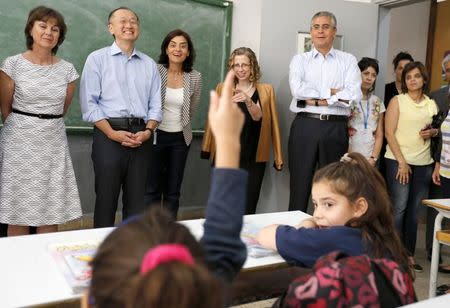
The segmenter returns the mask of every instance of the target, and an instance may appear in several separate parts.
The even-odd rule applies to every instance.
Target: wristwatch
[[[155,129],[153,128],[147,127],[144,129],[150,131],[151,134],[153,134]]]

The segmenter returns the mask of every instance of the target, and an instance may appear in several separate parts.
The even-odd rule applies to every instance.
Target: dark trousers
[[[190,146],[186,145],[182,132],[174,132],[174,133],[157,130],[156,135],[156,144],[152,148],[152,153],[149,165],[145,197],[145,204],[148,206],[159,205],[163,204],[172,214],[176,219],[179,206],[180,191],[184,175],[185,166]]]
[[[7,235],[7,229],[8,225],[6,224],[0,223],[0,237],[6,237]]]
[[[124,220],[130,216],[137,215],[145,210],[144,200],[145,186],[152,138],[137,148],[133,148],[125,147],[110,139],[102,132],[98,129],[94,128],[92,151],[92,158],[94,167],[96,199],[94,213],[94,228],[114,226],[115,215],[118,205],[118,197],[122,188],[122,200],[123,206],[122,215]],[[135,127],[131,127],[130,131],[134,132],[143,130],[145,126],[139,126]]]
[[[242,163],[242,161],[240,167],[248,171],[247,194],[247,199],[246,210],[245,214],[255,214],[259,198],[260,192],[265,171],[266,167],[266,162],[258,162]]]
[[[414,256],[416,243],[418,218],[418,213],[422,200],[428,198],[430,182],[433,169],[433,165],[416,166],[410,165],[412,171],[407,184],[402,184],[395,178],[398,170],[398,163],[396,160],[386,159],[386,169],[387,181],[389,192],[394,208],[394,214],[395,224],[403,243],[411,256]]]
[[[290,197],[289,210],[300,210],[306,213],[312,185],[312,179],[317,163],[319,168],[331,163],[339,160],[348,150],[348,137],[347,122],[343,121],[322,121],[318,119],[302,117],[297,116],[292,123],[290,131],[288,148],[289,158],[290,184]]]

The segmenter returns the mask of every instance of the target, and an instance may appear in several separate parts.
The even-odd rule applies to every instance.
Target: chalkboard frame
[[[213,6],[225,10],[219,15],[224,18],[219,21],[224,24],[220,36],[223,32],[223,38],[221,38],[221,46],[224,46],[223,51],[220,55],[220,63],[221,67],[218,67],[218,61],[214,62],[219,69],[220,73],[216,81],[219,82],[223,79],[227,69],[227,61],[230,50],[231,35],[232,13],[233,2],[226,0],[186,0],[186,2],[198,3],[209,6]],[[70,125],[68,120],[73,123],[76,118],[73,117],[78,115],[79,104],[77,99],[78,97],[79,81],[78,79],[77,90],[72,105],[66,118],[66,130],[69,135],[92,135],[93,127],[91,123],[87,123],[80,120],[76,125]],[[204,93],[208,94],[210,89],[205,86],[205,81],[202,93],[201,109],[202,115],[197,114],[197,127],[193,127],[193,134],[198,136],[204,134],[204,124],[206,121],[206,115],[205,110],[207,111],[209,101],[206,101],[209,95],[204,95]],[[28,5],[30,9],[35,6],[40,5],[45,5],[59,9],[57,6],[52,6],[52,1],[47,1],[43,0],[35,3],[30,7],[30,0],[22,2],[24,5]],[[141,51],[143,49],[139,47],[139,43],[143,44],[142,41],[146,39],[142,35],[138,42],[138,47]],[[69,44],[66,36],[66,40],[61,49],[62,50]],[[23,24],[19,27],[24,27],[27,16],[23,16]],[[77,67],[77,68],[81,76],[82,67]],[[127,5],[126,1],[116,6]],[[152,58],[158,60],[153,51]],[[66,20],[69,14],[66,12],[62,12],[66,16]],[[70,112],[73,107],[75,107],[75,111]],[[22,35],[23,43],[24,48],[25,43]],[[104,26],[106,32],[106,20]],[[69,24],[69,35],[71,29]],[[197,54],[199,56],[197,44]],[[198,123],[202,123],[200,128]],[[212,87],[211,83],[208,87]],[[194,42],[195,45],[195,38],[193,38]],[[4,57],[0,60],[3,61]],[[161,35],[165,35],[163,32]],[[155,46],[154,42],[152,46]],[[93,50],[89,50],[91,53]],[[63,58],[67,58],[62,55]]]

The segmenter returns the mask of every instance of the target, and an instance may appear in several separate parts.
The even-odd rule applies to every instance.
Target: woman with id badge
[[[385,107],[381,99],[372,93],[375,88],[375,83],[379,70],[378,61],[364,56],[358,63],[361,73],[362,82],[361,87],[363,95],[361,101],[352,101],[350,106],[351,112],[349,120],[349,152],[359,152],[367,159],[372,166],[375,166],[379,156],[383,140],[383,133]]]

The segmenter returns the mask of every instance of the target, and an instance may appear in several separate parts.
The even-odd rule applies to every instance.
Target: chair
[[[430,272],[429,294],[429,298],[435,297],[436,295],[437,279],[439,262],[440,248],[440,244],[442,244],[450,246],[450,230],[441,230],[442,226],[442,221],[444,217],[450,218],[450,204],[449,206],[450,199],[438,199],[434,200],[423,200],[423,203],[428,206],[430,206],[438,210],[438,214],[435,219],[434,230],[435,236],[433,240],[432,256]]]

